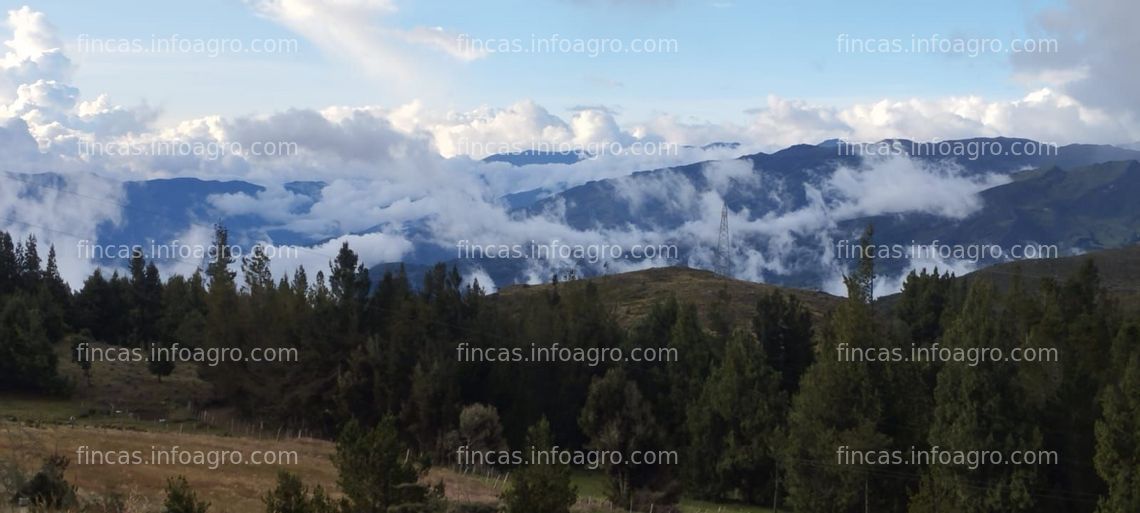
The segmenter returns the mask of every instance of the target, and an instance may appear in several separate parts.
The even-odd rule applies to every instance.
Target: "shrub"
[[[339,510],[341,505],[331,499],[319,485],[311,490],[305,486],[298,475],[283,471],[278,474],[277,486],[263,497],[267,513],[335,513]]]
[[[28,481],[22,484],[13,498],[13,502],[18,502],[22,499],[26,499],[29,503],[43,508],[52,509],[70,508],[76,504],[75,488],[65,480],[64,474],[70,462],[69,458],[59,455],[52,455],[47,458],[41,470]]]
[[[165,513],[206,513],[210,505],[209,503],[198,500],[197,495],[192,489],[182,475],[177,477],[168,479],[166,491],[166,496],[162,512]]]

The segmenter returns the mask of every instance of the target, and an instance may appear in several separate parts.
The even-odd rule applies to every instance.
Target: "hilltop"
[[[655,302],[666,300],[672,294],[678,301],[691,303],[696,306],[703,322],[707,321],[722,292],[727,293],[728,319],[734,326],[748,325],[755,311],[756,302],[761,296],[778,290],[796,297],[817,317],[824,315],[837,305],[841,298],[823,292],[744,281],[720,276],[710,271],[683,267],[664,267],[581,279],[564,283],[559,286],[576,286],[583,283],[594,283],[597,287],[602,301],[615,311],[619,324],[627,328],[649,312]],[[509,309],[521,308],[538,295],[550,292],[553,284],[537,285],[517,285],[506,287],[493,296]]]
[[[1041,279],[1052,278],[1060,281],[1074,274],[1086,260],[1092,259],[1098,268],[1102,287],[1125,306],[1132,308],[1140,307],[1140,244],[1126,247],[1093,252],[1077,256],[1049,259],[1024,260],[987,267],[966,275],[967,279],[982,278],[990,280],[1000,288],[1006,288],[1019,273],[1025,284],[1031,288],[1036,287]]]

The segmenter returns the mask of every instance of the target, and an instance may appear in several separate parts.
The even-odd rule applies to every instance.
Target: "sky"
[[[917,36],[1018,38],[1031,37],[1032,15],[1043,7],[1036,2],[956,2],[952,10],[933,2],[885,2],[872,9],[859,2],[687,1],[581,1],[561,0],[464,2],[429,0],[392,2],[359,2],[359,16],[299,15],[296,22],[280,11],[301,11],[303,2],[110,2],[104,3],[40,2],[36,5],[59,28],[64,40],[75,44],[82,34],[95,38],[233,38],[238,40],[300,38],[295,52],[260,55],[187,55],[172,59],[141,54],[113,55],[76,52],[78,86],[109,93],[127,103],[143,101],[161,105],[176,115],[267,113],[292,107],[320,107],[337,104],[400,104],[418,99],[447,109],[468,110],[484,105],[508,105],[526,97],[559,112],[577,105],[604,104],[641,118],[661,111],[708,121],[740,120],[746,109],[763,106],[768,95],[840,103],[899,95],[923,98],[977,94],[998,99],[1018,99],[1024,88],[1011,80],[1008,54],[959,58],[943,55],[879,55],[839,53],[838,36],[898,38]],[[634,39],[664,40],[675,49],[659,53],[560,53],[493,54],[468,61],[381,35],[372,36],[401,56],[399,64],[372,45],[332,41],[321,27],[296,28],[296,24],[327,24],[345,32],[392,31],[439,28],[452,37],[469,36],[473,43],[510,39],[617,40],[632,46]]]
[[[716,229],[725,191],[678,190],[666,177],[654,190],[629,189],[632,200],[658,195],[696,212],[688,233],[572,230],[556,211],[519,220],[501,200],[508,194],[536,190],[554,193],[592,180],[623,179],[634,173],[838,138],[859,142],[899,137],[924,142],[974,137],[1024,137],[1048,143],[1136,144],[1140,139],[1140,32],[1133,27],[1140,5],[1132,0],[895,1],[557,0],[450,2],[435,0],[274,0],[167,2],[38,0],[0,3],[0,170],[17,173],[55,173],[65,178],[60,191],[34,194],[0,182],[0,228],[18,235],[55,233],[62,246],[93,235],[100,223],[125,223],[122,182],[163,178],[243,180],[266,187],[260,194],[210,197],[217,217],[257,214],[269,225],[328,241],[326,251],[349,239],[367,262],[397,261],[413,251],[407,227],[425,225],[443,248],[465,239],[514,243],[537,239],[652,244],[678,237],[700,241]],[[764,213],[732,212],[733,222],[785,242],[797,234],[824,233],[852,210],[867,215],[928,211],[968,215],[981,191],[1002,179],[967,180],[954,170],[924,168],[912,162],[887,162],[877,167],[837,170],[812,208],[756,223]],[[583,150],[596,157],[575,164],[516,167],[480,161],[489,154],[530,149]],[[283,185],[296,179],[326,182],[322,200],[298,214],[299,197]],[[741,249],[752,277],[781,268],[780,255]],[[732,179],[761,179],[726,163],[704,171],[727,190]],[[93,262],[67,257],[61,264],[72,283],[89,273]],[[884,202],[853,210],[849,199],[890,188]],[[208,219],[183,232],[181,240],[209,242]],[[740,142],[740,148],[699,149],[711,142]],[[318,253],[307,266],[323,266],[328,256]]]
[[[770,99],[834,108],[885,101],[899,102],[978,98],[986,102],[1016,102],[1039,90],[1064,91],[1063,81],[1041,79],[1046,70],[1007,50],[1018,40],[1059,42],[1059,32],[1043,20],[1053,12],[1098,10],[1078,0],[1069,5],[1027,0],[942,2],[920,1],[855,2],[810,0],[803,2],[700,0],[555,0],[458,2],[435,0],[334,0],[324,6],[313,0],[162,2],[113,1],[93,3],[41,0],[34,6],[53,25],[75,66],[73,85],[86,92],[106,94],[120,105],[147,105],[160,111],[157,122],[164,126],[203,116],[267,115],[293,108],[319,109],[335,105],[396,107],[415,103],[439,113],[506,107],[528,100],[563,118],[573,116],[581,106],[608,108],[628,125],[666,117],[688,124],[750,124],[758,110],[770,108]],[[284,42],[280,52],[117,52],[100,50],[94,42],[177,40],[236,41],[245,48],[266,40]],[[996,51],[859,52],[850,40],[953,41],[997,40],[1003,47]],[[493,50],[505,41],[542,42],[555,51],[505,53]],[[627,51],[639,42],[652,41],[666,50],[651,53]],[[1091,19],[1075,30],[1087,30],[1104,20]],[[1044,59],[1075,49],[1058,48]],[[1107,136],[1097,132],[1072,136]]]

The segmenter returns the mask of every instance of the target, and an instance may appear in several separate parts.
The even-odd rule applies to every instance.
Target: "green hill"
[[[719,295],[723,292],[727,294],[728,318],[734,325],[747,325],[754,314],[757,299],[777,289],[796,297],[817,317],[831,310],[842,298],[818,291],[782,287],[727,278],[709,271],[680,267],[667,267],[589,278],[561,284],[560,287],[575,286],[590,282],[597,284],[601,299],[614,310],[620,324],[627,328],[649,312],[653,304],[672,295],[682,302],[692,302],[697,308],[703,321],[707,321],[712,308],[716,307]],[[522,285],[506,287],[493,297],[509,310],[518,311],[539,295],[550,291],[553,286],[549,284],[530,286]]]

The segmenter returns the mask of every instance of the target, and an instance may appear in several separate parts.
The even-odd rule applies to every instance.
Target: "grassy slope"
[[[330,442],[306,438],[274,439],[191,433],[180,433],[176,430],[149,430],[104,428],[81,425],[53,425],[0,421],[0,461],[17,463],[26,472],[33,472],[46,456],[56,452],[72,458],[66,477],[85,499],[115,491],[131,496],[131,502],[153,510],[161,504],[166,478],[184,475],[202,498],[212,504],[210,511],[216,513],[261,513],[264,509],[260,497],[274,485],[277,472],[282,469],[297,473],[310,485],[320,484],[327,489],[336,490],[336,473],[330,459],[334,448]],[[107,465],[79,464],[75,452],[80,445],[103,451],[139,451],[148,455],[153,448],[166,449],[175,446],[187,451],[239,451],[247,457],[254,451],[295,451],[298,463],[287,465],[227,465],[212,469],[207,465]],[[451,469],[435,468],[424,479],[432,483],[443,481],[450,501],[494,503],[504,484],[497,479],[464,474]],[[579,490],[578,511],[608,511],[603,496],[603,478],[598,473],[575,473],[574,482]],[[727,504],[719,504],[697,501],[685,501],[681,508],[687,513],[719,511],[725,513],[764,513],[767,509]]]
[[[565,283],[559,287],[576,286],[588,281],[597,284],[603,302],[612,308],[620,323],[627,328],[649,312],[654,303],[664,300],[672,295],[682,302],[691,302],[697,306],[703,321],[707,321],[709,313],[716,303],[717,295],[722,289],[728,293],[729,317],[735,325],[749,325],[754,314],[756,302],[761,295],[777,290],[794,295],[814,314],[821,315],[831,310],[841,298],[817,291],[787,288],[726,278],[704,270],[676,267],[666,267],[591,278]],[[510,286],[493,296],[509,310],[518,310],[541,293],[548,292],[552,286],[546,284],[534,286]]]
[[[1140,307],[1140,244],[1123,248],[1099,251],[1079,256],[1051,259],[1026,260],[993,266],[969,274],[966,278],[982,278],[990,280],[1000,287],[1008,286],[1016,275],[1020,274],[1026,286],[1035,286],[1044,278],[1054,278],[1060,281],[1074,274],[1086,260],[1091,258],[1097,265],[1102,284],[1112,296],[1116,297],[1124,306],[1134,308]]]
[[[56,452],[72,459],[66,477],[86,500],[113,492],[125,494],[130,504],[148,511],[160,509],[166,478],[183,474],[203,499],[211,503],[210,513],[263,513],[261,496],[275,485],[276,474],[282,469],[299,474],[309,484],[336,491],[336,473],[330,458],[335,449],[331,442],[231,422],[223,411],[212,411],[201,417],[186,403],[201,404],[211,393],[209,385],[201,381],[191,367],[183,365],[161,383],[148,373],[144,363],[96,363],[88,385],[81,370],[61,347],[60,371],[78,384],[73,398],[65,399],[0,395],[0,479],[11,463],[30,476],[47,456]],[[147,464],[135,465],[81,464],[76,451],[82,446],[101,451],[138,451],[147,458],[153,449],[162,450],[176,446],[185,451],[239,451],[247,459],[255,451],[295,451],[295,465],[225,465],[212,470],[209,465]],[[425,479],[432,483],[443,481],[449,499],[459,502],[495,502],[504,485],[501,480],[436,467]],[[577,512],[610,511],[604,504],[603,478],[599,473],[577,472],[574,477],[580,496]],[[681,506],[685,512],[764,513],[764,509],[687,501]],[[6,513],[7,503],[0,500],[0,513]]]

